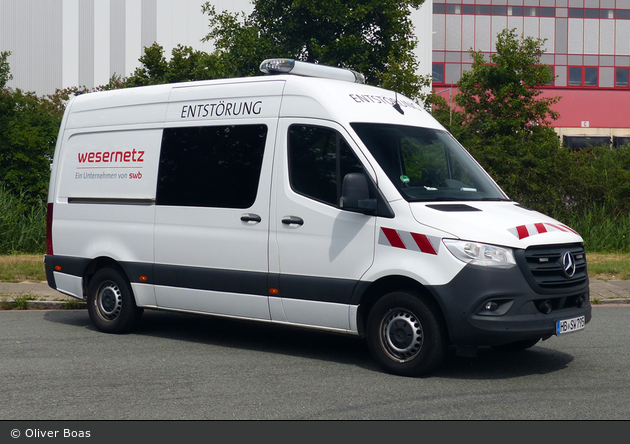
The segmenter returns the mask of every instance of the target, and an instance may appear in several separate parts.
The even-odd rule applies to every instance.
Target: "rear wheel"
[[[407,376],[417,376],[428,372],[436,368],[443,361],[446,351],[446,332],[438,312],[433,306],[412,294],[404,292],[393,292],[381,298],[373,307],[368,316],[366,331],[368,346],[374,358],[383,369],[389,373]]]
[[[87,302],[89,316],[96,327],[101,331],[109,333],[122,333],[130,331],[137,327],[143,310],[136,306],[130,285],[118,271],[107,268],[98,271],[89,283]]]

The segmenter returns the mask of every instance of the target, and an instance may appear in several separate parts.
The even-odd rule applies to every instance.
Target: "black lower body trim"
[[[350,304],[358,281],[354,280],[278,274],[274,273],[232,270],[135,262],[121,262],[119,264],[125,272],[130,282],[191,289],[266,296],[272,295],[278,297],[336,303]],[[54,255],[46,257],[46,272],[49,285],[56,289],[53,272],[56,266],[62,267],[60,272],[83,277],[90,264],[90,259]],[[280,291],[276,294],[268,290],[273,287]]]

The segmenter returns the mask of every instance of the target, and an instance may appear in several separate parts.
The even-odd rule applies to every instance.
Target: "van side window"
[[[237,208],[248,208],[252,206],[256,198],[267,132],[267,125],[240,125],[236,126],[216,126],[173,128],[165,128],[163,135],[158,178],[156,201],[157,205]]]
[[[341,186],[343,178],[346,174],[355,172],[364,173],[363,167],[358,159],[341,135],[337,131],[323,127],[307,125],[292,125],[289,129],[289,174],[292,189],[298,193],[310,198],[338,207],[340,206]]]
[[[289,129],[289,177],[294,191],[307,197],[338,207],[341,196],[341,184],[345,175],[349,173],[363,173],[363,166],[341,135],[337,131],[319,126],[303,125],[292,125]]]

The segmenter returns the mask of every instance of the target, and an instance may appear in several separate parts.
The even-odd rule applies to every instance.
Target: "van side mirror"
[[[348,173],[343,177],[340,207],[346,210],[360,212],[368,214],[372,214],[376,212],[377,206],[377,199],[370,199],[370,194],[368,182],[366,176],[361,173]]]

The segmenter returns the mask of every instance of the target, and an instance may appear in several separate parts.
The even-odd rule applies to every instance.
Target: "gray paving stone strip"
[[[48,286],[47,282],[22,282],[16,283],[0,282],[0,301],[4,301],[11,302],[20,297],[33,297],[34,299],[28,301],[29,309],[60,309],[67,308],[68,302],[79,302],[78,307],[76,303],[71,306],[74,308],[84,308],[85,304],[77,299],[64,294],[55,290]]]
[[[6,301],[10,302],[21,296],[31,296],[36,299],[28,302],[29,308],[36,309],[57,309],[64,308],[69,301],[76,302],[80,302],[78,299],[68,296],[49,287],[46,282],[22,282],[16,283],[0,282],[0,301]],[[593,304],[630,304],[630,280],[612,280],[590,279],[590,298]],[[86,306],[82,303],[78,308],[83,308]]]

